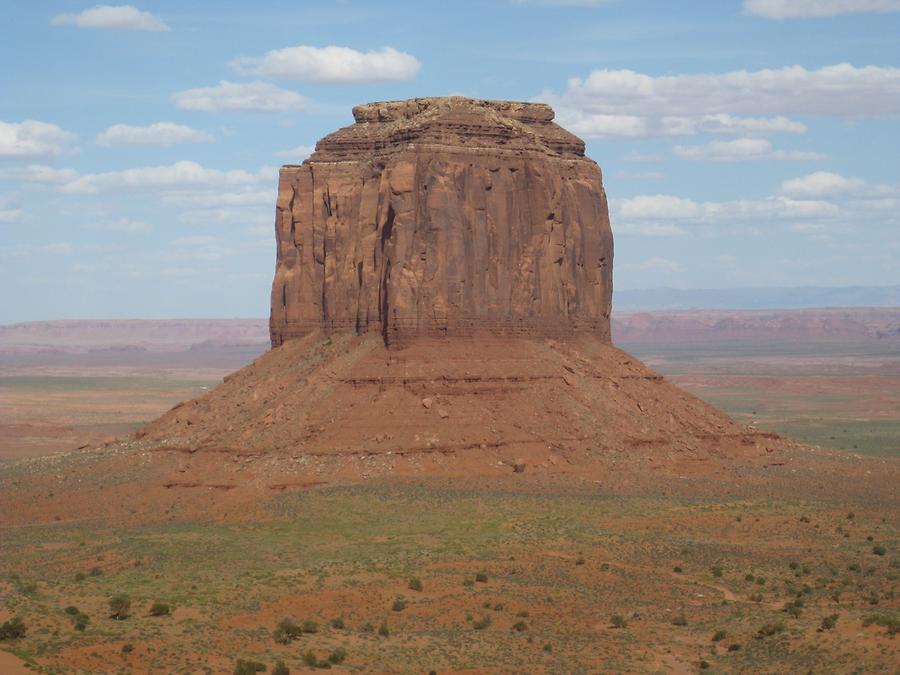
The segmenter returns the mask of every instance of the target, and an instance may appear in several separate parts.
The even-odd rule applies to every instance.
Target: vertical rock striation
[[[276,214],[277,260],[272,292],[270,327],[273,347],[313,331],[382,332],[387,342],[405,335],[464,335],[479,331],[508,335],[561,335],[585,330],[609,342],[613,243],[599,165],[584,155],[584,142],[553,123],[553,111],[548,105],[446,97],[361,105],[352,110],[356,123],[321,139],[307,162],[281,168]]]

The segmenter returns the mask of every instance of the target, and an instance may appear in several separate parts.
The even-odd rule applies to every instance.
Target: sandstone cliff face
[[[553,109],[542,104],[483,101],[452,97],[364,105],[354,108],[355,124],[323,138],[307,162],[281,168],[276,216],[277,254],[270,322],[273,347],[315,330],[381,332],[388,342],[403,335],[455,335],[484,330],[497,334],[556,335],[585,330],[608,342],[613,248],[606,198],[598,165],[584,156],[584,143],[552,122]]]

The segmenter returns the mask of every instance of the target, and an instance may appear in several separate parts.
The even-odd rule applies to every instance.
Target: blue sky
[[[266,316],[274,259],[273,222],[277,166],[301,161],[318,138],[353,121],[349,109],[359,102],[448,94],[550,102],[561,123],[587,140],[588,154],[602,166],[616,240],[615,285],[621,289],[900,284],[900,0],[560,0],[233,2],[140,2],[137,6],[14,0],[3,4],[0,88],[0,323],[42,319]]]

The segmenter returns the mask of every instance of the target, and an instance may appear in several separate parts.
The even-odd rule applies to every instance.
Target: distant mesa
[[[587,331],[607,342],[610,336],[613,242],[599,166],[584,155],[584,142],[554,123],[553,109],[543,104],[444,97],[359,105],[352,110],[357,123],[324,137],[305,163],[281,168],[276,215],[277,263],[271,298],[271,339],[273,347],[315,331],[381,333],[387,342],[400,335],[463,335],[479,331],[509,335],[558,335]]]

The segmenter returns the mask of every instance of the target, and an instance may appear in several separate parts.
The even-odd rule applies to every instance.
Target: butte
[[[585,143],[553,122],[554,112],[548,105],[449,97],[366,104],[353,108],[355,123],[321,139],[309,160],[280,170],[275,226],[277,257],[271,296],[271,350],[201,398],[181,404],[137,433],[139,448],[186,457],[167,485],[236,487],[249,475],[256,486],[274,489],[385,476],[496,476],[526,473],[520,480],[564,474],[614,487],[618,480],[655,473],[663,484],[696,471],[716,475],[737,463],[765,465],[790,442],[746,427],[666,381],[635,358],[610,344],[613,241],[600,167],[585,155]],[[236,471],[249,461],[256,467],[252,473]]]

